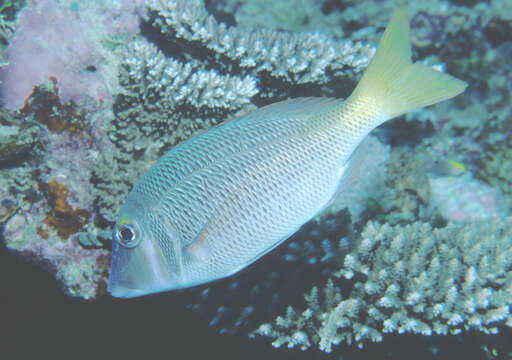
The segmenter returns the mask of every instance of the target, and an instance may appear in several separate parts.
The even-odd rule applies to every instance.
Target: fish
[[[456,177],[461,175],[466,172],[466,168],[464,164],[454,160],[441,158],[439,159],[432,160],[430,164],[427,164],[427,167],[431,175],[438,177]]]
[[[249,114],[223,123],[185,141],[162,156],[137,182],[125,200],[113,230],[111,268],[107,288],[112,297],[128,298],[191,287],[224,278],[236,273],[271,251],[297,231],[304,224],[327,207],[336,195],[345,191],[352,173],[358,170],[358,146],[372,130],[384,122],[407,112],[451,98],[463,92],[467,86],[465,82],[420,63],[412,63],[409,36],[409,16],[406,8],[399,8],[393,16],[368,67],[348,99],[322,98],[295,98],[265,106]]]

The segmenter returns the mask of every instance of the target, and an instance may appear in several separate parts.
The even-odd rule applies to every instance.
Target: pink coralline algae
[[[27,6],[20,12],[16,34],[6,50],[5,55],[9,64],[0,69],[0,79],[1,83],[0,98],[3,105],[11,110],[20,109],[35,86],[48,81],[49,78],[55,78],[59,89],[59,96],[63,102],[73,101],[79,103],[92,99],[96,103],[111,98],[111,90],[115,88],[116,78],[109,74],[116,73],[107,67],[115,66],[108,44],[113,43],[121,36],[130,37],[138,30],[139,16],[135,13],[140,1],[121,1],[116,3],[104,2],[100,5],[89,2],[79,2],[48,0],[29,0]],[[91,8],[101,6],[101,9]]]
[[[442,177],[431,179],[432,192],[433,200],[437,205],[442,214],[447,220],[456,221],[479,220],[487,220],[504,217],[507,213],[502,194],[496,189],[487,184],[475,179],[468,173],[463,176],[457,177]]]
[[[109,251],[97,240],[102,230],[95,227],[94,199],[91,195],[94,185],[90,182],[92,165],[100,152],[105,152],[103,126],[105,120],[113,117],[111,100],[116,89],[119,58],[115,47],[131,39],[139,30],[142,0],[88,1],[56,0],[28,0],[27,5],[18,15],[17,32],[4,53],[9,65],[0,68],[0,102],[10,110],[16,110],[20,119],[12,128],[26,122],[36,129],[40,137],[39,146],[18,168],[2,168],[0,180],[0,223],[6,248],[44,263],[63,285],[65,292],[72,296],[92,299],[105,293],[104,287],[109,265]],[[100,239],[109,238],[110,232],[104,229],[107,234]],[[84,240],[96,240],[85,244]]]
[[[11,250],[23,254],[43,263],[63,285],[65,292],[72,296],[88,299],[92,299],[104,293],[105,281],[109,265],[108,249],[98,248],[101,244],[93,243],[87,247],[80,244],[81,237],[96,237],[97,231],[89,235],[94,218],[94,200],[90,195],[94,186],[90,181],[92,163],[99,152],[104,150],[96,139],[104,117],[108,115],[109,109],[98,110],[84,115],[83,122],[89,124],[84,128],[74,126],[65,105],[60,103],[58,97],[54,98],[54,94],[39,88],[28,100],[20,114],[30,122],[48,125],[40,127],[41,149],[33,154],[33,159],[27,160],[22,167],[2,170],[13,174],[14,180],[8,177],[0,178],[0,222],[6,247]],[[43,111],[48,107],[54,108],[54,112]]]

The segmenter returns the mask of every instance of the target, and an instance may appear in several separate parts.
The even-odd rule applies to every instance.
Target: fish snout
[[[121,246],[116,240],[113,240],[112,252],[111,269],[107,286],[107,290],[113,297],[124,298],[131,298],[162,291],[172,288],[173,283],[176,283],[169,274],[166,263],[159,249],[147,239],[134,248],[129,248]]]

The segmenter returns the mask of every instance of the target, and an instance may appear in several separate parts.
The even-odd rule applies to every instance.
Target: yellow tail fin
[[[467,85],[465,82],[431,68],[423,64],[418,63],[412,64],[411,57],[411,49],[409,39],[409,19],[407,9],[403,7],[397,10],[383,36],[377,51],[365,73],[354,91],[352,96],[359,98],[366,98],[382,107],[383,115],[382,121],[389,119],[412,110],[439,102],[455,96],[464,91]]]

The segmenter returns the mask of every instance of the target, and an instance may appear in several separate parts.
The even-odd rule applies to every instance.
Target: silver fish
[[[450,98],[464,91],[466,83],[421,64],[411,62],[408,13],[404,7],[396,12],[383,36],[377,52],[358,85],[348,99],[314,98],[293,99],[266,106],[246,116],[230,121],[186,141],[167,153],[139,180],[124,203],[113,233],[112,261],[108,290],[115,297],[131,297],[193,286],[226,277],[239,271],[276,247],[327,206],[343,185],[355,161],[352,154],[369,132],[383,122],[406,112]]]

